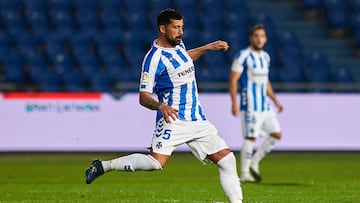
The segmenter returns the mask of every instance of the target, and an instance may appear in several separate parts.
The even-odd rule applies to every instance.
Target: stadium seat
[[[349,22],[348,17],[348,13],[347,1],[339,0],[323,0],[325,10],[327,26],[332,29],[336,29],[341,28],[343,29],[347,27]]]
[[[121,16],[119,11],[114,9],[114,8],[109,7],[111,8],[107,8],[103,9],[99,17],[100,17],[100,22],[105,29],[114,28],[124,28],[124,20]]]
[[[304,10],[309,11],[320,11],[323,7],[322,8],[322,3],[321,1],[323,0],[301,0],[301,6]]]
[[[8,34],[4,32],[0,32],[0,58],[1,58],[3,53],[9,53],[12,48],[12,47],[14,44],[14,43]]]
[[[300,64],[296,63],[292,64],[289,64],[278,68],[277,71],[278,74],[277,74],[279,82],[292,83],[297,83],[302,82],[304,81],[304,77],[303,68]]]
[[[39,85],[41,90],[43,91],[50,92],[60,91],[61,89],[61,81],[59,77],[56,73],[49,70],[44,70],[32,69],[30,73],[30,77],[32,82]]]
[[[87,91],[87,81],[83,75],[83,74],[80,73],[75,71],[71,71],[73,72],[69,72],[61,77],[62,80],[64,84],[64,88],[66,91],[73,92],[80,92]]]
[[[197,5],[195,1],[193,0],[183,0],[181,1],[174,1],[173,3],[174,9],[176,9],[182,12],[182,14],[183,14],[188,11],[194,12],[192,10],[197,7],[195,6]]]
[[[56,30],[58,33],[62,33],[68,36],[72,35],[72,34],[74,31],[75,26],[74,25],[74,21],[70,12],[70,9],[62,8],[63,7],[58,8],[56,7],[51,10],[50,11],[50,17],[51,21],[54,25]]]
[[[36,48],[34,49],[29,49],[23,50],[25,51],[21,53],[25,63],[30,64],[46,64],[47,62],[44,55],[36,50]]]
[[[80,65],[79,66],[83,73],[86,75],[94,74],[98,69],[99,65],[99,61],[95,54],[89,51],[90,52],[84,52],[83,55],[76,58],[75,59],[76,63]]]
[[[75,9],[80,10],[78,9],[90,10],[94,10],[96,9],[98,5],[98,1],[96,0],[85,0],[87,1],[81,0],[72,0],[72,5]],[[105,2],[107,1],[101,0],[101,2]]]
[[[241,1],[227,0],[222,1],[224,2],[225,9],[228,11],[239,11],[248,10],[248,8],[247,1]]]
[[[97,2],[99,6],[102,10],[113,10],[119,12],[123,6],[123,1],[115,0],[98,0]]]
[[[22,64],[4,64],[3,66],[5,74],[5,78],[7,82],[14,83],[24,83],[25,79],[25,73]]]
[[[112,76],[108,73],[104,71],[99,71],[99,72],[90,76],[90,80],[92,88],[94,91],[103,92],[111,92],[115,81],[114,81]]]
[[[133,82],[138,83],[139,81],[140,74],[141,70],[140,68],[136,71],[128,68],[115,65],[109,65],[107,68],[108,73],[111,75],[112,79],[116,82]]]
[[[128,8],[127,9],[127,10],[134,11],[146,11],[148,5],[147,4],[148,2],[147,1],[139,0],[124,0],[123,3],[124,7]]]
[[[100,29],[99,27],[99,23],[97,19],[96,12],[94,8],[90,8],[84,7],[86,8],[80,8],[76,10],[75,14],[75,18],[76,22],[80,29],[81,30],[84,32],[96,32]]]
[[[290,47],[294,49],[299,49],[297,50],[302,51],[302,49],[300,41],[298,38],[298,36],[294,33],[287,31],[279,31],[277,35],[277,44],[280,49],[285,48],[286,48]]]
[[[305,67],[305,76],[307,81],[313,83],[322,83],[331,82],[330,71],[330,67],[327,59],[325,55],[324,54],[317,51],[312,51],[306,58],[307,64]]]
[[[249,24],[250,18],[249,20],[249,15],[247,11],[231,11],[224,14],[222,20],[223,27],[227,30],[226,32],[230,31],[234,31],[241,32],[247,35],[247,33],[243,31],[246,30],[248,30],[250,26]]]
[[[45,8],[40,6],[38,7],[26,7],[25,11],[25,15],[28,23],[29,23],[32,28],[39,26],[47,26],[48,24],[48,20],[46,14]]]
[[[353,75],[353,73],[350,73],[352,72],[344,68],[338,68],[333,74],[334,82],[341,83],[353,83],[355,81]]]
[[[67,10],[71,9],[72,5],[72,0],[48,0],[47,5],[48,5],[50,9],[56,9]]]

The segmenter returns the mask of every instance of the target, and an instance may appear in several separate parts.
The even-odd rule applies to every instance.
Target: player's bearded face
[[[179,45],[181,43],[183,34],[183,20],[171,20],[171,22],[170,24],[166,26],[166,30],[165,37],[169,44],[173,46]]]
[[[266,34],[265,30],[261,29],[257,29],[259,30],[255,30],[253,34],[251,35],[250,39],[251,45],[254,50],[262,50],[267,40]]]

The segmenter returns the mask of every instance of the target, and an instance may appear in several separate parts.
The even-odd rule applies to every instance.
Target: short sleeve
[[[142,64],[142,68],[140,80],[140,84],[139,91],[142,92],[148,92],[153,93],[153,89],[155,85],[156,69],[157,69],[160,58],[153,54],[155,53],[151,51],[145,56],[143,63]]]
[[[244,68],[244,63],[246,55],[245,55],[243,51],[241,52],[239,52],[234,58],[233,63],[232,61],[231,71],[239,72],[243,72]]]

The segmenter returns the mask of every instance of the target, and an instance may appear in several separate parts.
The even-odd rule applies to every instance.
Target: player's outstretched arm
[[[228,43],[226,41],[218,40],[219,41],[212,42],[208,44],[192,49],[188,51],[188,53],[193,60],[194,61],[198,59],[204,54],[208,51],[212,51],[221,50],[227,51],[229,47]]]
[[[152,110],[160,110],[166,122],[169,123],[171,122],[170,118],[175,121],[178,117],[178,110],[172,107],[165,104],[160,103],[153,98],[149,92],[140,92],[139,99],[140,104],[145,107]]]

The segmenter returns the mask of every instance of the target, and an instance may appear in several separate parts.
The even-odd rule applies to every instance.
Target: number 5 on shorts
[[[162,138],[166,140],[169,140],[171,135],[170,132],[171,134],[171,130],[167,129],[165,129],[164,134],[163,132],[164,136]]]

